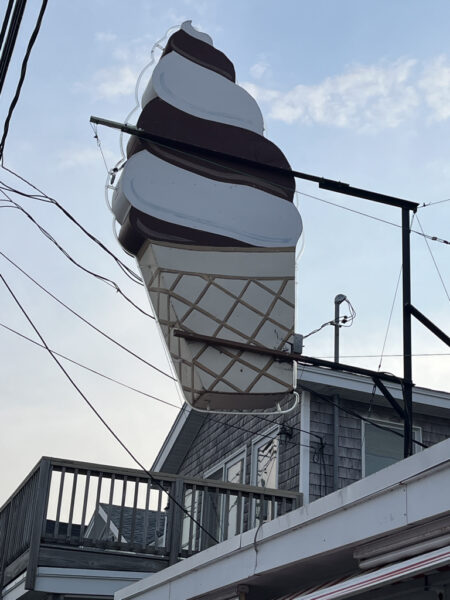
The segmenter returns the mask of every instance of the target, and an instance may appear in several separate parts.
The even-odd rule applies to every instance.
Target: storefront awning
[[[352,597],[370,590],[383,587],[399,581],[407,579],[423,573],[427,573],[450,564],[450,545],[438,550],[417,556],[402,562],[395,563],[385,567],[358,575],[354,574],[337,582],[336,579],[326,582],[319,587],[311,588],[290,595],[282,600],[334,600]]]

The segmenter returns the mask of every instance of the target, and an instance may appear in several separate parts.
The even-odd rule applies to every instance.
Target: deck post
[[[43,457],[39,469],[39,474],[37,495],[36,502],[33,513],[33,522],[30,542],[28,563],[25,584],[25,589],[30,590],[34,589],[38,564],[41,537],[46,520],[46,515],[51,473],[51,468],[50,459]]]
[[[181,537],[182,530],[183,512],[180,506],[184,506],[184,483],[183,479],[177,478],[171,489],[171,497],[172,495],[170,515],[168,523],[168,531],[170,532],[169,551],[169,566],[177,562],[179,558]]]

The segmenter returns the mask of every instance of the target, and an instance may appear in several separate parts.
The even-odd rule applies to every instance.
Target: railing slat
[[[194,485],[191,490],[191,506],[189,523],[188,544],[188,553],[191,554],[192,552],[193,543],[194,520],[194,516],[196,500],[196,486]]]
[[[73,475],[71,499],[70,503],[68,523],[66,538],[68,540],[70,540],[72,531],[73,517],[75,504],[76,492],[78,477],[78,469],[76,469]]]
[[[108,507],[107,512],[107,518],[105,526],[105,530],[107,537],[109,531],[111,520],[111,515],[113,502],[113,498],[115,481],[115,475],[114,473],[111,477],[110,482],[110,490]]]
[[[131,524],[130,539],[129,541],[132,545],[134,542],[134,537],[136,521],[136,514],[138,498],[138,494],[139,490],[140,480],[138,479],[139,480],[135,480],[134,485],[135,483],[135,489],[133,502],[132,515]]]
[[[90,481],[90,471],[87,471],[85,481],[85,486],[82,512],[80,528],[79,541],[81,543],[84,537],[87,506],[88,499],[89,495]]]
[[[58,499],[56,514],[55,521],[54,530],[53,534],[56,539],[59,533],[59,526],[61,511],[62,502],[65,476],[66,471],[64,466],[61,471],[60,480]]]
[[[128,477],[126,475],[123,479],[122,492],[122,497],[121,501],[120,512],[118,532],[118,542],[120,543],[122,542],[123,532],[123,519],[124,515],[123,515],[125,503],[126,501],[126,493],[128,481]]]
[[[145,506],[144,519],[142,537],[142,545],[145,549],[147,546],[147,542],[148,522],[150,497],[150,493],[152,488],[151,480],[149,478],[147,482],[146,493]],[[157,548],[157,543],[156,546]]]

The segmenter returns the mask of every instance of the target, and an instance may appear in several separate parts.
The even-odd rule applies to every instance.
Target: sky
[[[50,0],[31,58],[5,146],[4,164],[54,198],[133,270],[136,266],[113,237],[112,217],[105,203],[106,168],[88,119],[93,115],[123,122],[135,103],[135,84],[140,72],[149,63],[152,47],[170,28],[190,19],[195,27],[211,35],[215,45],[234,62],[238,82],[256,98],[264,114],[266,135],[282,149],[294,169],[425,204],[418,212],[411,229],[449,241],[450,235],[450,115],[450,50],[448,36],[450,5],[447,1],[366,0],[285,0],[269,1],[179,0],[162,3],[151,0]],[[131,305],[111,287],[76,267],[17,208],[0,208],[0,271],[53,350],[172,405],[164,404],[65,361],[64,366],[97,409],[144,464],[150,467],[182,403],[173,382],[84,324],[36,286],[4,258],[4,254],[74,310],[148,362],[167,372],[169,366],[155,323]],[[341,330],[341,361],[377,370],[384,345],[381,369],[402,375],[401,289],[393,302],[401,264],[400,210],[320,190],[314,183],[297,180],[298,202],[304,225],[304,246],[297,264],[297,332],[306,334],[334,317],[334,296],[344,292],[357,311],[352,327]],[[103,427],[43,349],[0,327],[0,419],[3,427],[0,442],[0,503],[8,497],[42,455],[128,466],[135,465]],[[126,277],[115,262],[52,204],[11,194],[82,266],[114,281],[144,312],[151,309],[144,289]],[[449,332],[450,246],[411,233],[412,303],[443,329]],[[419,324],[413,324],[414,382],[421,386],[450,391],[449,349]],[[0,114],[2,124],[18,81],[22,58],[40,6],[38,0],[29,1],[2,95]],[[3,284],[0,288],[1,323],[37,341],[36,335]],[[332,357],[334,328],[326,327],[305,340],[305,355]],[[100,126],[97,132],[106,164],[110,169],[120,157],[119,133]],[[0,169],[1,183],[31,194],[34,190],[7,171]],[[137,92],[142,93],[152,68],[148,68]],[[351,211],[369,214],[387,223]]]

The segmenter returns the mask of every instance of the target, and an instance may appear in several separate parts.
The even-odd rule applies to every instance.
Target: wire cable
[[[428,242],[428,240],[424,235],[424,239],[431,257],[440,280],[448,300],[449,300],[450,303],[450,296],[446,286],[444,282],[443,278],[436,261],[430,246]],[[418,217],[417,216],[417,220],[420,228],[423,233],[423,228],[421,223]]]
[[[126,294],[123,291],[115,281],[97,273],[85,267],[80,263],[74,259],[72,255],[62,247],[50,233],[25,209],[18,203],[13,200],[3,191],[2,192],[6,199],[18,210],[25,214],[28,218],[39,230],[43,235],[57,247],[64,256],[76,266],[86,273],[114,288],[127,302],[140,312],[151,319],[156,320],[155,316],[152,315],[140,307]]]
[[[148,393],[107,375],[103,373],[52,349],[52,353],[61,358],[85,370],[120,386],[168,406],[177,409],[178,411],[182,410],[179,406]],[[254,432],[247,428],[231,423],[227,423],[221,420],[221,417],[217,418],[212,415],[208,414],[208,420],[221,425],[226,428],[230,428],[242,431],[253,436],[263,439],[267,437],[265,433]],[[46,346],[21,333],[5,324],[0,322],[0,327],[12,333],[34,345],[45,350]],[[322,437],[317,434],[310,432],[306,432],[317,437],[321,443],[323,441]],[[315,451],[316,448],[308,444],[304,444],[300,443],[301,446],[310,448]],[[286,443],[295,446],[298,444],[290,440],[286,440]],[[269,419],[264,419],[266,420],[273,424]],[[305,430],[298,429],[300,432]]]
[[[29,41],[25,55],[22,64],[20,77],[15,94],[9,108],[7,116],[5,121],[2,138],[0,142],[0,158],[3,163],[4,148],[9,129],[11,118],[20,96],[27,69],[28,61],[33,47],[40,30],[45,11],[49,0],[43,0],[36,24]]]
[[[346,412],[351,415],[380,429],[387,431],[396,435],[400,437],[404,438],[404,434],[400,432],[385,426],[381,425],[351,409],[343,407],[342,405],[338,405],[328,396],[320,393],[313,389],[306,386],[302,383],[300,383],[300,388],[311,393],[325,401],[330,404],[334,406],[338,406],[342,411]],[[414,443],[426,449],[428,446],[417,440],[413,440],[413,444]]]
[[[319,197],[302,192],[296,191],[295,194],[311,198],[325,203],[360,215],[398,228],[402,227],[401,225],[375,216],[370,214],[347,207],[324,199]],[[427,237],[427,239],[445,244],[450,246],[450,241],[417,231],[418,230],[412,230],[410,231],[418,235]],[[207,158],[202,154],[202,161],[210,165],[222,168],[223,169],[224,165],[208,158]],[[231,166],[227,163],[226,167],[228,171],[237,174],[244,175],[248,174],[244,170]],[[169,150],[173,150],[173,146],[169,144],[165,143],[160,140],[151,140],[152,143]],[[177,147],[175,152],[187,156],[191,156],[193,152]],[[280,183],[277,185],[283,189],[292,192],[291,188]],[[204,153],[209,151],[205,148],[200,148]],[[268,166],[261,162],[261,167]]]
[[[430,206],[432,206],[444,203],[450,201],[450,198],[448,198],[438,201],[426,203],[421,204],[418,208],[422,208]]]
[[[95,236],[88,231],[71,213],[54,198],[46,194],[25,178],[3,164],[1,164],[3,169],[22,181],[39,193],[41,197],[40,199],[44,198],[48,200],[53,204],[93,242],[99,246],[103,251],[113,258],[116,263],[129,278],[136,283],[143,285],[142,278],[123,262]],[[13,190],[18,194],[29,198],[30,196],[18,190]]]
[[[2,252],[0,250],[0,255],[4,258],[38,287],[54,300],[79,319],[95,331],[120,348],[132,356],[156,371],[173,381],[177,381],[177,379],[168,373],[143,358],[130,349],[119,342],[111,336],[99,328],[87,319],[71,308],[30,275]]]
[[[56,363],[67,379],[104,426],[132,459],[149,477],[151,481],[161,489],[177,507],[181,509],[186,516],[190,519],[205,533],[215,542],[218,543],[218,541],[198,520],[194,518],[186,508],[174,498],[171,494],[150,472],[127,446],[107,422],[83,392],[49,347],[30,317],[4,278],[0,273],[0,277],[14,300],[50,355]]]

